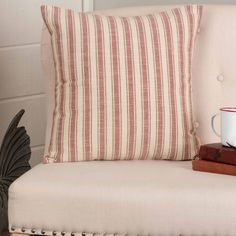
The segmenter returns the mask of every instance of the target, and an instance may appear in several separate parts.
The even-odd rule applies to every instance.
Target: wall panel
[[[43,79],[40,60],[40,44],[36,45],[29,45],[25,46],[1,48],[0,51],[0,70],[1,74],[0,87],[0,99],[29,95],[38,94],[44,93]]]
[[[123,7],[129,6],[133,6],[152,5],[157,5],[174,4],[172,5],[181,4],[196,4],[200,3],[211,4],[236,4],[236,1],[234,0],[114,0],[110,1],[104,0],[94,0],[94,6],[95,10],[107,9]]]
[[[38,43],[40,42],[41,34],[42,21],[41,17],[40,6],[44,4],[48,4],[66,7],[69,8],[73,8],[77,10],[82,10],[82,4],[80,0],[18,0],[1,0],[0,3],[0,39],[0,47],[16,45],[21,45]]]
[[[31,146],[35,146],[44,145],[45,133],[46,119],[46,115],[45,117],[46,112],[45,95],[38,95],[40,96],[26,97],[20,98],[1,101],[0,102],[1,121],[0,130],[0,141],[1,141],[5,132],[11,120],[18,111],[25,108],[25,113],[20,124],[21,125],[25,126],[27,131],[31,138]]]

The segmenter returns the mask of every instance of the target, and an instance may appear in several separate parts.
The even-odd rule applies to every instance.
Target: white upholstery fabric
[[[90,162],[41,165],[34,168],[16,181],[10,188],[9,208],[10,226],[61,231],[128,234],[175,235],[232,235],[236,234],[235,214],[236,210],[236,177],[191,171],[191,162],[151,161],[122,161],[112,162]]]

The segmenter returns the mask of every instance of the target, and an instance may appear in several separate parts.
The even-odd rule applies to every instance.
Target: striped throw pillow
[[[196,5],[187,5],[168,11],[150,15],[129,17],[106,16],[84,13],[78,13],[71,10],[50,6],[41,6],[44,21],[51,35],[56,74],[55,99],[55,107],[53,115],[53,124],[48,154],[45,158],[45,162],[67,162],[97,160],[132,160],[159,159],[184,160],[193,158],[197,151],[198,145],[193,123],[191,91],[191,72],[194,44],[202,13],[202,6]]]

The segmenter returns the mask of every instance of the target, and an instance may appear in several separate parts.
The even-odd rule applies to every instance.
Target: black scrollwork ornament
[[[30,142],[30,138],[25,129],[25,127],[18,127],[19,122],[25,111],[24,110],[20,110],[13,119],[10,124],[4,136],[0,150],[0,235],[2,235],[2,232],[7,229],[8,225],[8,218],[7,214],[8,210],[8,191],[10,184],[23,174],[30,169],[29,161],[31,154]]]

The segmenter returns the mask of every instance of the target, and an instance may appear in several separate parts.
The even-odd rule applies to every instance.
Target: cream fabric
[[[236,72],[235,68],[236,54],[231,52],[236,52],[236,29],[235,25],[236,19],[236,5],[205,5],[201,22],[201,27],[197,41],[193,66],[193,105],[198,136],[200,137],[202,143],[219,141],[219,138],[215,136],[211,130],[210,123],[211,116],[219,111],[217,110],[223,106],[235,106],[236,102],[235,90],[236,82]],[[52,86],[53,82],[52,78],[55,78],[55,73],[51,67],[49,70],[48,63],[52,60],[50,46],[50,42],[46,29],[43,32],[42,62],[46,70],[45,76],[52,79],[46,81],[49,87],[48,94],[50,98],[54,97],[54,91]],[[143,15],[173,8],[175,6],[149,6],[145,7],[132,7],[130,8],[109,10],[98,12],[102,14],[111,15]],[[54,107],[54,100],[50,99],[47,127],[47,141],[51,133],[50,129],[52,125],[52,107]],[[49,142],[46,142],[45,150],[48,150],[48,146]]]
[[[72,232],[81,232],[131,234],[146,234],[167,236],[174,235],[222,235],[235,236],[236,232],[235,218],[236,214],[236,177],[191,171],[191,162],[153,161],[126,161],[96,162],[67,163],[37,166],[13,183],[10,188],[9,211],[10,226],[61,231]]]
[[[114,17],[80,13],[63,8],[48,6],[42,6],[42,15],[45,23],[51,35],[56,72],[55,101],[53,120],[53,127],[50,142],[49,152],[45,159],[45,163],[58,162],[69,162],[95,160],[125,160],[162,159],[181,160],[192,159],[197,153],[198,145],[192,117],[192,99],[191,90],[192,84],[191,73],[194,44],[202,13],[202,7],[198,5],[187,5],[157,14],[132,17]]]

